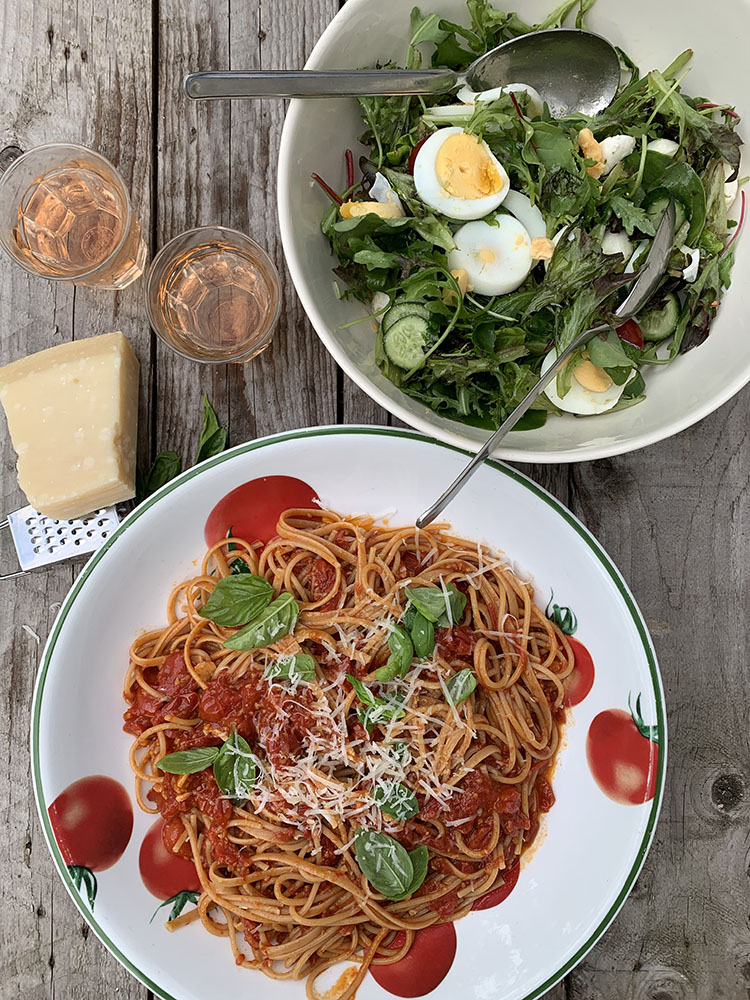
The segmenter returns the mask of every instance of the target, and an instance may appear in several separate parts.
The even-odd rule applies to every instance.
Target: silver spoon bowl
[[[187,76],[184,83],[187,96],[194,100],[252,98],[307,98],[420,95],[438,95],[450,92],[464,82],[473,90],[479,92],[512,83],[523,83],[537,90],[555,119],[574,112],[594,115],[609,105],[615,96],[620,80],[620,64],[616,50],[605,38],[584,30],[561,28],[534,32],[511,39],[475,60],[462,75],[448,69],[416,71],[396,70],[330,71],[223,71],[194,73]]]

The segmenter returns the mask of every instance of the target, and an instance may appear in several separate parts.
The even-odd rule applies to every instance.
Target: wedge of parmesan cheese
[[[17,460],[18,481],[30,504],[46,516],[61,520],[71,519],[134,496],[139,364],[125,337],[119,331],[52,347],[0,368],[0,402],[4,408]]]

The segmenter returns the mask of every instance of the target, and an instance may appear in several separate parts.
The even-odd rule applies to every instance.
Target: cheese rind
[[[61,520],[79,517],[101,507],[134,497],[139,364],[129,344],[120,331],[55,346],[0,368],[0,401],[5,411],[17,461],[18,481],[30,504],[46,516]]]

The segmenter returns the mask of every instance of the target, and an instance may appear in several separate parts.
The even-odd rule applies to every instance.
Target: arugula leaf
[[[403,784],[395,782],[384,782],[373,789],[371,793],[381,810],[391,816],[395,821],[404,821],[416,815],[419,811],[418,801],[413,791]]]
[[[219,753],[219,747],[196,747],[166,755],[156,762],[155,766],[162,771],[175,774],[190,774],[197,773],[213,765]]]
[[[242,629],[223,643],[225,648],[245,651],[272,645],[293,631],[299,614],[299,604],[291,594],[284,592],[274,600],[252,621]]]
[[[223,794],[229,797],[237,804],[247,800],[255,785],[257,776],[257,762],[248,743],[235,729],[220,749],[213,765],[213,771],[216,782]]]
[[[587,346],[588,353],[591,361],[594,365],[607,369],[621,366],[632,369],[632,361],[623,348],[622,342],[614,330],[609,330],[605,336],[594,336]]]
[[[476,677],[470,668],[465,668],[452,675],[446,683],[446,687],[451,704],[455,706],[459,704],[463,701],[475,690],[477,683]]]
[[[610,205],[615,214],[622,222],[626,232],[630,235],[637,229],[648,236],[654,236],[656,231],[653,223],[649,218],[644,209],[620,195],[616,195],[610,199]]]
[[[314,680],[316,676],[315,661],[311,654],[300,653],[281,657],[266,667],[263,677],[268,680],[288,679],[293,682],[302,681],[309,682]]]
[[[246,624],[259,615],[271,602],[273,595],[273,587],[267,580],[254,574],[244,572],[219,579],[208,599],[198,611],[199,615],[223,627],[238,627]]]
[[[203,399],[203,408],[204,414],[198,449],[195,460],[195,464],[221,453],[225,450],[227,441],[227,430],[220,427],[216,414],[205,393]]]

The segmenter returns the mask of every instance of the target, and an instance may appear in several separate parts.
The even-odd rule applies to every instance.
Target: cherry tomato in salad
[[[653,798],[655,790],[658,760],[658,746],[656,740],[656,727],[646,727],[640,717],[639,698],[632,714],[620,709],[609,709],[598,714],[591,723],[586,742],[586,756],[593,777],[599,787],[608,797],[621,804],[641,804]]]
[[[508,870],[504,875],[504,883],[497,887],[478,899],[472,906],[472,910],[482,910],[495,907],[504,901],[510,894],[516,886],[520,872],[520,863],[516,863],[513,867]]]
[[[160,818],[151,826],[143,840],[139,855],[139,868],[142,880],[148,891],[161,900],[170,899],[183,890],[200,891],[201,886],[193,861],[168,851],[163,840],[164,821]]]
[[[66,864],[86,868],[93,872],[101,872],[113,866],[124,853],[131,836],[133,824],[133,810],[127,791],[118,781],[103,775],[93,775],[76,780],[55,798],[48,811],[55,837]]]
[[[421,997],[435,990],[449,972],[455,957],[457,939],[453,922],[430,926],[416,931],[410,951],[398,962],[388,965],[371,965],[369,970],[373,977],[383,989],[398,997],[410,998]],[[405,935],[401,932],[394,937],[394,948],[403,945]]]
[[[416,143],[416,144],[412,149],[407,162],[407,168],[409,172],[413,174],[415,161],[418,153],[428,137],[425,137]]]
[[[251,543],[256,541],[267,542],[276,535],[276,526],[280,515],[284,510],[297,507],[307,508],[316,506],[317,494],[310,485],[296,478],[287,476],[267,476],[250,481],[238,487],[226,495],[214,508],[209,515],[204,530],[205,541],[209,547],[226,536],[231,528],[233,535]]]
[[[572,707],[581,703],[586,697],[593,686],[595,674],[594,664],[590,653],[581,642],[569,636],[568,640],[574,653],[575,661],[574,669],[563,682],[565,694],[564,703],[566,707]]]
[[[631,344],[641,350],[644,346],[645,342],[643,334],[639,325],[633,319],[628,319],[616,329],[617,334],[620,339]]]

